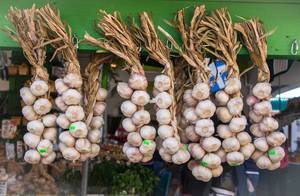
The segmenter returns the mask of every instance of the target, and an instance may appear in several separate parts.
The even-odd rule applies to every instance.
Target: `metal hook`
[[[298,40],[296,39],[294,40],[293,41],[291,45],[290,53],[293,55],[297,55],[298,53],[299,47]]]

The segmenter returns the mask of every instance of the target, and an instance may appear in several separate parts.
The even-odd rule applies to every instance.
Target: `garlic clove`
[[[159,75],[155,77],[154,82],[154,87],[161,92],[166,91],[168,91],[171,87],[171,81],[170,77],[166,76],[168,75],[161,74],[163,75]]]

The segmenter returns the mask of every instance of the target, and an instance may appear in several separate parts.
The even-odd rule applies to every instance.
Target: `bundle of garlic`
[[[239,69],[236,59],[237,59],[237,55],[241,46],[237,40],[237,35],[233,28],[231,18],[227,9],[222,8],[212,12],[211,16],[206,16],[201,25],[198,32],[202,32],[202,34],[206,34],[209,38],[204,40],[206,45],[205,50],[217,58],[220,59],[226,63],[227,79],[225,83],[225,88],[215,93],[215,97],[218,107],[216,110],[216,114],[219,120],[223,123],[217,127],[217,133],[219,137],[223,139],[222,144],[222,148],[226,153],[226,160],[228,164],[233,166],[242,164],[247,159],[250,157],[254,150],[250,135],[246,132],[244,130],[247,124],[247,119],[241,114],[243,109],[243,100],[241,96],[241,85]]]
[[[128,83],[124,82],[117,83],[117,91],[120,96],[126,100],[121,105],[121,111],[126,118],[121,122],[123,127],[128,133],[127,142],[123,145],[123,150],[130,162],[147,162],[151,160],[157,145],[154,140],[156,136],[156,131],[154,127],[146,125],[150,123],[150,113],[143,107],[150,102],[150,97],[146,90],[148,85],[147,79],[146,79],[143,67],[139,59],[140,48],[139,48],[127,26],[118,18],[116,13],[111,14],[101,11],[103,15],[103,19],[98,23],[97,27],[102,30],[103,35],[106,40],[98,40],[87,34],[85,35],[85,39],[92,44],[107,50],[113,53],[122,59],[128,64],[126,68],[130,73]]]
[[[20,95],[25,105],[22,109],[22,113],[29,122],[27,124],[27,128],[28,132],[23,137],[25,143],[30,149],[25,153],[24,158],[25,161],[31,164],[39,164],[37,163],[50,164],[55,160],[56,154],[53,150],[53,145],[56,141],[56,122],[55,124],[56,116],[48,113],[52,110],[52,104],[49,98],[49,82],[48,84],[49,77],[47,70],[43,65],[45,61],[46,55],[45,47],[42,45],[44,41],[44,30],[39,20],[37,20],[37,10],[34,5],[32,8],[28,9],[20,10],[16,8],[11,8],[8,13],[8,18],[14,26],[17,32],[15,33],[8,29],[10,37],[19,42],[27,59],[33,67],[33,76],[30,83],[30,86],[26,86],[20,89]]]
[[[251,59],[258,69],[258,80],[252,89],[252,94],[247,99],[247,103],[250,108],[249,117],[252,124],[250,128],[251,133],[254,135],[255,139],[254,141],[255,151],[252,157],[256,162],[257,166],[262,169],[274,170],[279,168],[281,159],[283,159],[285,153],[283,148],[279,146],[284,143],[286,139],[285,135],[277,130],[279,126],[277,120],[272,117],[272,106],[270,101],[271,95],[271,84],[269,83],[270,77],[270,72],[266,61],[267,55],[267,45],[266,36],[271,34],[264,32],[263,25],[258,19],[250,19],[252,20],[247,20],[235,25],[235,29],[241,33],[243,42],[249,53]]]
[[[187,149],[187,146],[182,144],[178,132],[178,127],[176,115],[176,101],[174,89],[174,69],[173,64],[170,57],[170,49],[162,42],[158,36],[155,28],[152,21],[149,16],[145,11],[140,14],[141,28],[140,28],[134,24],[132,26],[132,31],[134,32],[136,40],[141,43],[149,54],[150,58],[155,60],[164,66],[164,70],[162,74],[155,77],[154,82],[154,87],[155,97],[151,102],[155,103],[156,107],[156,119],[159,123],[158,134],[162,143],[159,147],[158,145],[159,153],[163,160],[167,162],[172,162],[176,164],[182,164],[187,162],[190,158],[190,154]]]
[[[216,137],[214,137],[215,130],[214,123],[210,118],[214,115],[216,108],[215,104],[210,99],[210,83],[209,85],[210,70],[208,66],[208,62],[205,58],[202,49],[202,42],[196,40],[195,34],[205,14],[205,6],[196,6],[192,17],[190,26],[186,26],[184,19],[184,9],[178,11],[176,19],[177,19],[177,28],[181,34],[183,45],[182,50],[172,37],[164,31],[162,31],[166,36],[168,40],[172,43],[179,53],[189,65],[193,73],[191,78],[192,84],[192,88],[184,91],[183,100],[186,106],[183,110],[183,116],[188,126],[185,129],[185,135],[192,143],[189,144],[189,151],[193,159],[200,163],[196,167],[191,168],[192,172],[196,179],[207,182],[213,177],[217,177],[222,174],[221,158],[217,153],[221,146],[221,141]],[[216,168],[220,172],[214,172]],[[203,40],[207,38],[202,35]]]
[[[62,22],[58,12],[49,5],[45,6],[38,11],[41,22],[42,21],[47,31],[47,38],[55,50],[55,54],[61,54],[65,62],[64,66],[66,67],[66,75],[62,78],[57,79],[55,82],[55,88],[58,94],[58,96],[55,101],[56,105],[61,112],[56,120],[57,125],[66,131],[61,132],[59,136],[59,148],[64,158],[71,161],[75,161],[78,160],[87,153],[91,152],[92,146],[90,142],[87,138],[88,136],[88,129],[86,123],[84,122],[85,116],[83,106],[82,85],[83,83],[80,71],[80,66],[77,57],[77,51],[76,47],[72,41],[72,33],[67,31],[64,24]],[[70,27],[68,31],[71,31]]]
[[[91,144],[91,151],[85,154],[81,154],[80,161],[84,161],[89,158],[94,158],[99,155],[100,149],[100,144],[104,122],[103,114],[105,109],[105,100],[108,94],[106,89],[100,87],[100,82],[99,78],[101,77],[101,70],[99,66],[101,64],[107,59],[106,57],[100,58],[95,57],[92,62],[88,64],[85,70],[85,76],[86,80],[84,83],[85,105],[86,121],[85,121],[88,128],[88,139]]]

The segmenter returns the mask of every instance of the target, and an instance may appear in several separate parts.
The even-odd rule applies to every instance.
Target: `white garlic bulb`
[[[217,151],[220,147],[221,146],[221,142],[218,138],[214,137],[210,136],[212,137],[207,137],[202,139],[201,144],[202,148],[207,152],[213,152]]]
[[[232,119],[229,124],[229,127],[232,132],[237,133],[242,131],[246,128],[247,122],[246,118],[244,117],[246,116],[242,116],[240,117],[236,117],[232,118]]]
[[[159,93],[159,94],[155,96],[154,101],[158,107],[162,109],[166,109],[170,107],[172,105],[173,99],[169,93],[165,92],[163,92]]]
[[[249,117],[251,120],[251,121],[255,123],[259,123],[263,118],[263,116],[261,115],[256,114],[254,111],[250,111],[249,113]]]
[[[129,99],[131,96],[133,92],[133,91],[129,86],[127,83],[123,82],[119,82],[117,85],[117,91],[120,96],[121,97],[125,99]]]
[[[150,114],[148,111],[144,110],[140,110],[136,112],[135,112],[132,117],[132,122],[137,126],[141,126],[147,124],[151,121]]]
[[[258,98],[261,99],[265,99],[270,97],[271,95],[272,87],[271,89],[271,84],[267,82],[261,82],[263,83],[258,83],[253,87],[252,91],[253,95],[254,95]]]
[[[104,102],[96,102],[93,109],[93,114],[96,116],[101,116],[104,112],[106,107],[106,103]]]
[[[190,152],[192,157],[196,160],[201,160],[204,155],[205,155],[205,151],[201,146],[199,143],[190,143],[188,149],[189,147],[189,152]]]
[[[172,155],[171,155],[168,153],[167,152],[164,148],[159,148],[159,154],[162,159],[166,162],[172,162]]]
[[[156,118],[159,124],[161,125],[170,124],[171,122],[171,117],[172,119],[171,115],[170,110],[166,109],[159,109],[156,113]]]
[[[26,105],[33,105],[33,104],[36,99],[37,98],[33,95],[28,87],[24,87],[20,89],[20,95],[23,101]]]
[[[57,137],[57,131],[56,127],[48,127],[50,128],[45,128],[42,136],[43,136],[44,139],[47,139],[54,143],[56,143]]]
[[[23,136],[23,140],[25,144],[31,148],[36,148],[40,141],[40,136],[34,134],[29,132],[28,132]]]
[[[206,182],[210,181],[212,177],[212,173],[210,169],[202,166],[195,166],[192,170],[192,174],[196,179],[201,181]]]
[[[207,137],[211,136],[214,132],[215,131],[214,128],[214,124],[212,120],[210,119],[201,119],[197,121],[196,124],[195,128],[195,132],[202,137]]]
[[[214,177],[218,177],[222,174],[223,170],[223,168],[220,164],[218,167],[211,170],[213,178]]]
[[[280,147],[275,147],[269,150],[268,152],[268,156],[270,160],[274,163],[276,162],[280,162],[284,157],[285,156],[285,152],[283,148],[279,146]]]
[[[34,110],[32,106],[25,106],[22,108],[22,112],[23,116],[27,119],[26,120],[30,121],[35,120],[38,118],[38,115]]]
[[[240,147],[240,144],[237,138],[235,137],[229,137],[231,138],[227,138],[223,140],[222,145],[222,146],[225,151],[225,152],[229,152],[238,151]]]
[[[156,136],[156,131],[154,127],[152,126],[144,125],[146,126],[141,127],[140,132],[142,138],[148,140],[154,140]]]
[[[267,115],[271,114],[272,110],[272,106],[270,102],[271,101],[261,101],[263,102],[256,103],[254,106],[254,111],[256,114],[263,115]]]
[[[239,141],[240,145],[243,146],[249,144],[251,141],[251,137],[247,132],[243,131],[243,132],[238,133],[236,136]]]
[[[42,157],[46,157],[50,155],[53,151],[53,145],[49,140],[45,139],[44,139],[40,141],[37,147],[38,152],[39,152]]]
[[[63,78],[64,83],[70,87],[71,88],[79,88],[81,87],[83,82],[82,83],[82,79],[80,75],[79,74],[69,73]]]
[[[102,116],[94,116],[91,121],[90,126],[92,129],[98,129],[102,128],[104,124],[104,120]]]
[[[195,109],[196,114],[201,118],[211,118],[214,114],[216,110],[216,107],[214,103],[210,100],[203,100],[205,101],[200,101],[197,105]]]
[[[107,90],[103,88],[99,87],[96,95],[96,100],[101,102],[105,100],[108,94]]]
[[[257,159],[264,155],[264,152],[258,151],[260,150],[256,150],[252,153],[251,158],[252,159],[255,161],[257,161]]]
[[[157,132],[158,132],[159,137],[164,140],[167,138],[172,137],[174,134],[174,128],[172,126],[168,125],[160,125]]]
[[[160,92],[169,90],[171,87],[171,80],[169,76],[162,74],[163,75],[159,75],[155,77],[154,82],[154,86],[156,89],[160,91]]]
[[[154,152],[156,147],[156,143],[154,141],[150,140],[144,140],[140,146],[139,148],[140,152],[144,155],[152,155]]]
[[[56,79],[55,82],[55,88],[58,93],[59,94],[61,95],[62,94],[67,90],[70,88],[63,82],[63,79]]]
[[[228,94],[230,95],[238,93],[241,89],[241,81],[237,78],[231,78],[227,80],[225,84],[225,88],[224,91]]]
[[[36,80],[31,84],[30,89],[31,93],[35,96],[41,96],[45,95],[48,91],[49,89],[48,85],[45,81],[41,80]]]
[[[241,165],[244,161],[244,155],[242,153],[238,152],[229,152],[226,156],[226,160],[229,165],[234,166]]]
[[[84,138],[79,138],[81,139],[77,139],[75,143],[75,148],[78,152],[83,153],[87,153],[91,151],[91,144],[89,140]]]
[[[133,132],[136,131],[137,127],[136,126],[132,121],[131,118],[126,118],[122,120],[122,126],[125,130],[125,131],[129,132]]]
[[[243,101],[241,97],[236,97],[232,98],[228,101],[227,106],[227,107],[232,115],[240,115],[243,109]]]
[[[264,117],[262,121],[259,123],[259,127],[262,132],[271,132],[277,129],[278,129],[279,125],[277,120],[272,117]]]
[[[255,104],[261,101],[256,97],[252,95],[253,96],[248,96],[246,100],[247,105],[251,107]]]
[[[272,164],[272,163],[268,157],[264,155],[262,156],[257,159],[256,164],[258,167],[258,168],[262,169],[266,169],[270,167]]]
[[[221,122],[226,123],[230,122],[233,116],[232,115],[227,108],[228,107],[219,107],[216,109],[216,113],[217,117]]]
[[[240,151],[244,156],[245,160],[248,160],[251,156],[255,150],[255,146],[251,143],[249,143],[243,146],[241,146]]]
[[[100,151],[100,146],[96,144],[92,144],[91,147],[90,158],[95,158],[97,155],[98,157],[98,155]]]
[[[75,148],[71,147],[66,147],[68,148],[65,148],[62,152],[63,157],[67,160],[71,161],[75,161],[79,159],[80,158],[80,154]]]
[[[71,105],[73,106],[69,106],[66,111],[65,114],[69,121],[72,122],[80,121],[84,119],[85,115],[84,111],[82,107],[78,105],[73,105],[75,106]]]
[[[250,132],[256,137],[264,137],[265,135],[266,134],[262,132],[259,127],[259,124],[252,124],[250,127]]]
[[[266,138],[267,138],[267,142],[270,146],[275,147],[282,145],[286,140],[286,137],[284,133],[280,132],[273,132],[269,134]]]
[[[37,164],[39,163],[41,158],[39,153],[35,150],[31,149],[27,151],[26,152],[24,156],[24,159],[27,163],[32,164]]]
[[[142,139],[141,135],[137,132],[130,132],[127,137],[127,141],[129,145],[130,144],[132,146],[137,147],[141,145],[143,140]]]
[[[183,164],[189,161],[190,157],[190,153],[186,150],[181,149],[179,150],[173,155],[172,156],[172,161],[173,163],[178,165]]]
[[[205,155],[204,156],[202,159],[201,163],[202,165],[211,169],[217,168],[220,164],[221,166],[221,161],[220,157],[213,153],[209,153]]]
[[[46,114],[51,111],[52,105],[50,101],[48,99],[44,98],[40,98],[36,100],[33,106],[34,110],[37,114],[43,115]]]
[[[136,163],[141,161],[143,157],[143,156],[140,152],[138,148],[134,147],[128,147],[125,153],[130,162]]]
[[[281,162],[279,161],[280,162],[272,163],[267,169],[271,171],[278,169],[281,165]]]
[[[216,101],[218,104],[218,105],[222,106],[226,106],[226,105],[229,100],[229,95],[225,92],[223,90],[219,90],[221,91],[216,92],[215,97]]]
[[[225,139],[233,136],[233,134],[230,130],[229,126],[224,124],[219,124],[221,125],[218,125],[217,129],[217,133],[220,138]]]
[[[192,107],[196,106],[198,102],[197,100],[193,98],[192,93],[192,89],[188,89],[184,91],[183,98],[184,104],[185,102],[188,106]]]
[[[264,152],[268,151],[269,147],[265,137],[260,137],[262,138],[257,138],[254,140],[254,144],[257,150],[258,149],[260,151]]]
[[[59,115],[56,120],[57,125],[62,128],[65,129],[67,129],[69,126],[71,122],[70,122],[65,114],[59,114]]]
[[[34,120],[27,123],[27,130],[32,133],[36,135],[41,136],[44,130],[44,124],[39,120]]]
[[[210,93],[210,89],[208,84],[204,83],[198,83],[193,87],[192,94],[193,98],[195,98],[197,100],[203,100],[208,98]]]
[[[42,117],[42,123],[43,123],[45,127],[52,127],[56,126],[56,117],[57,119],[56,115],[52,114],[48,114]]]
[[[226,162],[226,154],[227,154],[222,147],[220,148],[219,149],[219,150],[213,153],[220,157],[222,163]]]
[[[174,154],[179,150],[180,146],[179,142],[176,138],[172,137],[168,137],[170,138],[165,139],[162,144],[163,148],[165,149],[167,153],[172,154]]]
[[[102,134],[100,130],[96,129],[93,129],[88,132],[88,137],[87,137],[91,143],[100,143],[101,138]]]
[[[48,165],[54,162],[56,157],[56,153],[55,152],[51,152],[47,157],[42,157],[41,160],[42,165],[43,164]]]
[[[67,147],[74,147],[75,143],[75,138],[68,132],[70,131],[64,131],[60,133],[59,137],[59,141],[65,145]]]
[[[88,131],[87,127],[85,123],[81,121],[79,121],[72,123],[69,127],[69,131],[72,136],[76,138],[85,138],[87,136],[88,132]]]
[[[135,90],[137,91],[134,91],[131,97],[131,99],[132,103],[133,103],[139,106],[144,106],[149,103],[150,99],[150,98],[149,94],[145,91],[139,90]]]
[[[131,117],[137,110],[137,106],[135,104],[128,100],[127,100],[122,103],[120,108],[123,115],[127,117]]]
[[[195,114],[195,109],[191,107],[186,109],[185,109],[183,113],[184,118],[189,122],[190,122],[192,123],[197,121],[198,117],[196,113]]]
[[[81,93],[78,91],[74,89],[70,89],[66,90],[62,95],[62,98],[65,104],[70,105],[76,105],[80,104],[82,97]]]
[[[194,142],[198,142],[200,140],[200,136],[195,132],[195,127],[192,125],[188,126],[185,128],[185,134],[189,141]]]
[[[55,98],[55,104],[59,110],[63,111],[64,112],[65,112],[68,106],[65,104],[61,96],[59,96]]]
[[[141,74],[137,73],[133,73],[135,72],[131,73],[129,78],[128,83],[129,87],[135,90],[145,90],[147,88],[148,84],[148,82],[145,76]]]

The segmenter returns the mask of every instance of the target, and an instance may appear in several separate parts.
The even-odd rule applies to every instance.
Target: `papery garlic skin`
[[[233,116],[227,108],[228,107],[218,107],[216,110],[216,114],[218,119],[223,123],[227,123],[230,122]]]
[[[67,129],[69,126],[71,122],[69,120],[65,114],[59,114],[59,115],[56,120],[57,125],[62,128],[65,129]]]
[[[69,121],[72,122],[80,121],[84,119],[85,115],[84,111],[82,107],[78,105],[73,105],[75,106],[69,106],[66,111],[65,114]]]
[[[253,106],[254,110],[255,113],[258,114],[263,115],[267,115],[271,114],[272,110],[272,106],[270,102],[268,101],[263,101],[258,103],[257,103]]]
[[[212,120],[208,119],[201,119],[197,121],[195,127],[195,131],[199,136],[204,137],[209,137],[213,134],[215,130],[214,128],[214,124]]]
[[[59,141],[65,145],[67,147],[74,147],[75,143],[75,138],[68,132],[70,131],[62,131],[64,132],[60,133],[59,137]]]
[[[174,134],[174,128],[172,126],[168,125],[160,125],[157,132],[158,132],[159,137],[164,140],[168,138],[173,136]]]
[[[201,181],[206,182],[210,181],[212,177],[212,173],[210,169],[202,166],[195,166],[192,170],[192,174],[196,179]]]
[[[150,97],[148,93],[145,91],[137,90],[135,91],[134,91],[131,97],[131,99],[132,103],[133,103],[139,106],[144,106],[149,103],[150,99]]]
[[[167,152],[165,148],[164,150],[163,146],[162,148],[159,148],[159,154],[162,159],[167,162],[172,162],[172,155]]]
[[[45,127],[52,127],[56,126],[56,117],[57,119],[56,115],[52,114],[48,114],[42,117],[42,123],[43,123]]]
[[[286,140],[286,137],[284,133],[278,132],[273,132],[271,133],[266,137],[267,141],[268,144],[273,147],[281,146]]]
[[[227,106],[227,107],[232,115],[240,115],[243,109],[243,101],[241,97],[236,97],[232,98],[228,101]]]
[[[57,131],[56,127],[47,127],[49,128],[45,128],[42,136],[43,136],[44,139],[47,139],[54,143],[56,143],[57,137]]]
[[[170,138],[165,139],[162,144],[163,148],[165,149],[167,153],[171,154],[171,155],[176,153],[179,150],[180,146],[179,142],[176,138],[172,137],[168,137]]]
[[[66,105],[61,96],[59,96],[55,98],[55,104],[59,110],[62,110],[60,111],[65,112],[68,107],[68,105]]]
[[[281,164],[280,160],[279,162],[273,163],[267,168],[268,170],[272,171],[277,169],[280,168]]]
[[[178,165],[186,163],[190,158],[190,153],[188,151],[181,149],[177,151],[172,157],[172,161],[173,163]]]
[[[65,148],[62,152],[63,157],[67,160],[71,161],[75,161],[79,159],[80,158],[80,154],[75,148],[71,147],[66,147],[68,148]]]
[[[256,83],[252,90],[253,96],[254,94],[257,98],[262,99],[266,99],[270,97],[271,95],[272,87],[271,89],[271,84],[267,82],[262,82],[260,83]]]
[[[99,87],[96,95],[96,101],[98,101],[103,102],[107,97],[108,93],[106,89]]]
[[[36,135],[41,136],[43,134],[44,128],[45,128],[43,123],[39,120],[34,120],[27,123],[27,130],[32,133]]]
[[[279,162],[284,158],[285,154],[285,152],[283,148],[279,146],[280,147],[275,147],[269,150],[268,152],[268,156],[270,160],[274,163]]]
[[[142,143],[143,140],[141,136],[138,132],[132,132],[128,134],[127,139],[128,144],[129,144],[134,147],[139,147]]]
[[[162,109],[166,109],[170,107],[172,105],[173,99],[169,93],[165,92],[163,92],[159,93],[159,94],[155,96],[154,101],[157,106]]]
[[[127,83],[123,82],[119,82],[117,85],[117,91],[120,96],[121,97],[125,99],[127,99],[131,98],[131,96],[133,92],[133,91],[129,86]]]
[[[135,163],[137,163],[141,161],[143,157],[143,156],[140,152],[138,148],[132,147],[128,147],[125,153],[130,162]]]
[[[248,160],[252,155],[255,150],[255,146],[251,143],[249,143],[243,146],[241,146],[240,151],[244,156],[245,160]]]
[[[171,81],[170,77],[164,74],[160,75],[159,75],[155,77],[154,82],[154,87],[161,92],[166,91],[168,91],[171,87]]]
[[[35,103],[36,98],[32,93],[30,89],[31,88],[25,87],[24,87],[20,89],[20,95],[23,101],[26,105],[33,105],[34,101]]]
[[[261,131],[264,132],[271,132],[277,130],[279,126],[278,121],[271,117],[264,117],[262,121],[260,122],[259,126]]]
[[[246,116],[240,116],[242,117],[238,117],[232,118],[232,119],[229,124],[229,127],[232,132],[237,133],[242,131],[246,128],[247,122],[246,118],[244,117]]]
[[[218,138],[214,137],[205,137],[207,138],[203,138],[202,142],[201,140],[201,145],[203,149],[207,152],[213,152],[217,151],[220,147],[221,146],[221,142]]]
[[[133,132],[137,130],[137,129],[136,125],[132,122],[131,118],[126,118],[122,120],[122,126],[125,130],[125,131],[129,132]]]
[[[213,153],[220,157],[222,163],[226,162],[226,154],[227,154],[221,146],[218,151],[217,151]]]
[[[246,101],[247,105],[251,107],[260,101],[257,97],[253,96],[248,96]]]
[[[56,157],[56,153],[55,152],[51,152],[47,157],[42,157],[41,159],[41,163],[47,165],[48,165],[54,162],[54,161]]]
[[[237,78],[231,78],[227,80],[225,84],[225,88],[224,90],[227,94],[232,95],[238,93],[241,89],[241,81]]]
[[[216,101],[218,104],[218,105],[222,106],[226,106],[226,105],[229,100],[229,95],[225,92],[223,90],[219,90],[221,91],[216,92],[215,97]]]
[[[144,155],[153,155],[154,152],[156,147],[156,143],[154,141],[150,140],[144,140],[140,146],[139,148],[140,152]]]
[[[26,152],[24,156],[24,159],[27,163],[32,164],[38,164],[40,161],[41,157],[40,154],[35,150],[31,149],[27,151]]]
[[[252,122],[257,123],[259,123],[263,118],[263,116],[261,115],[256,114],[253,110],[249,112],[249,118],[250,118]]]
[[[147,88],[148,84],[148,82],[146,78],[143,74],[135,73],[133,72],[132,74],[131,72],[128,82],[129,87],[135,90],[145,90]]]
[[[188,141],[194,142],[198,142],[200,140],[200,136],[195,132],[195,127],[192,125],[191,125],[185,128],[185,133],[186,137],[190,140]]]
[[[225,152],[229,152],[238,151],[240,147],[240,144],[237,138],[235,137],[229,137],[231,138],[227,138],[223,140],[222,145],[222,146],[225,151]]]
[[[36,148],[40,141],[40,136],[34,134],[29,132],[28,132],[23,136],[23,140],[25,144],[31,148],[34,148],[32,149]]]
[[[269,147],[267,141],[265,137],[260,137],[262,138],[257,138],[254,140],[254,144],[257,150],[258,149],[260,151],[264,152],[268,151]]]
[[[82,97],[81,93],[77,90],[73,89],[69,89],[67,90],[62,94],[62,98],[65,104],[68,105],[76,105],[80,104]]]
[[[69,127],[69,131],[72,136],[76,138],[85,138],[87,136],[88,132],[88,131],[87,127],[85,123],[81,121],[76,121],[78,122],[71,123]]]
[[[47,83],[43,80],[36,80],[31,84],[30,89],[31,93],[35,96],[42,96],[46,94],[48,92],[49,88]]]
[[[188,106],[193,107],[197,105],[198,101],[194,98],[193,99],[192,93],[192,89],[188,89],[184,91],[183,98],[184,104],[185,102]]]
[[[146,126],[141,127],[140,132],[141,137],[144,139],[150,140],[154,140],[156,136],[156,131],[154,127],[152,126],[144,125]]]
[[[51,111],[52,105],[50,101],[48,99],[44,98],[40,98],[36,100],[33,106],[34,110],[37,114],[43,115],[49,113]]]
[[[80,88],[82,86],[83,82],[81,76],[77,74],[72,73],[68,73],[63,79],[63,82],[68,86],[71,88]]]
[[[34,110],[32,106],[25,106],[22,108],[22,112],[23,116],[27,119],[26,120],[30,121],[35,120],[37,120],[38,116],[38,115]]]
[[[75,148],[78,152],[83,153],[87,153],[91,151],[91,144],[89,140],[84,138],[79,138],[81,139],[77,139],[75,143]]]
[[[244,161],[244,157],[242,153],[238,152],[231,152],[227,154],[226,157],[227,163],[232,166],[241,165]]]
[[[133,103],[131,101],[127,100],[128,101],[125,101],[122,103],[120,108],[123,115],[127,117],[131,117],[137,110],[137,106]]]
[[[240,145],[243,146],[249,144],[251,141],[252,140],[251,137],[247,132],[243,131],[243,132],[238,133],[236,136],[239,141]]]
[[[272,164],[272,163],[268,157],[264,155],[262,156],[257,159],[256,164],[258,167],[258,168],[262,169],[266,169],[270,167]]]
[[[222,138],[223,139],[225,139],[233,136],[233,134],[230,130],[229,126],[224,124],[220,124],[219,126],[218,124],[217,131],[218,136]]]
[[[193,87],[192,94],[193,98],[195,98],[195,99],[200,101],[208,98],[210,93],[210,89],[208,85],[209,84],[203,83],[198,83]]]
[[[104,111],[105,113],[106,103],[104,102],[96,102],[93,109],[93,113],[95,116],[99,116],[103,115]]]
[[[87,135],[88,140],[92,143],[100,143],[100,141],[102,136],[102,132],[100,130],[96,129],[93,129],[88,132],[88,137]]]
[[[104,124],[104,120],[102,116],[94,116],[91,121],[90,126],[92,129],[98,129],[102,128]]]
[[[156,118],[159,124],[164,125],[170,124],[171,122],[172,117],[171,116],[170,110],[164,109],[159,109],[156,113]]]
[[[221,161],[220,157],[213,153],[209,153],[205,155],[204,156],[202,159],[202,164],[211,169],[217,168],[220,164],[221,166]]]
[[[259,125],[260,124],[252,124],[250,127],[250,132],[256,137],[264,137],[265,135],[265,133],[260,130]]]
[[[205,101],[200,101],[197,105],[195,109],[195,113],[201,118],[211,118],[214,114],[216,110],[216,107],[214,103],[210,100],[203,100]]]
[[[44,139],[40,141],[37,147],[38,152],[39,152],[42,157],[46,157],[50,155],[53,151],[53,145],[49,140],[45,139]]]
[[[219,177],[223,172],[223,168],[220,164],[218,167],[211,170],[213,178],[214,177]]]
[[[183,115],[187,121],[191,122],[192,123],[196,122],[198,119],[198,117],[196,113],[195,114],[195,109],[191,107],[186,109],[185,109],[183,113]]]
[[[55,88],[58,93],[59,94],[61,95],[62,94],[67,90],[70,88],[63,82],[63,79],[56,79],[55,82]]]
[[[189,147],[188,147],[192,157],[196,160],[201,160],[203,156],[204,156],[206,152],[205,151],[201,146],[199,143],[193,143],[189,144]]]
[[[151,120],[150,115],[150,113],[148,111],[144,110],[140,110],[136,112],[135,112],[132,117],[132,122],[137,126],[141,126],[147,124],[149,124]]]

